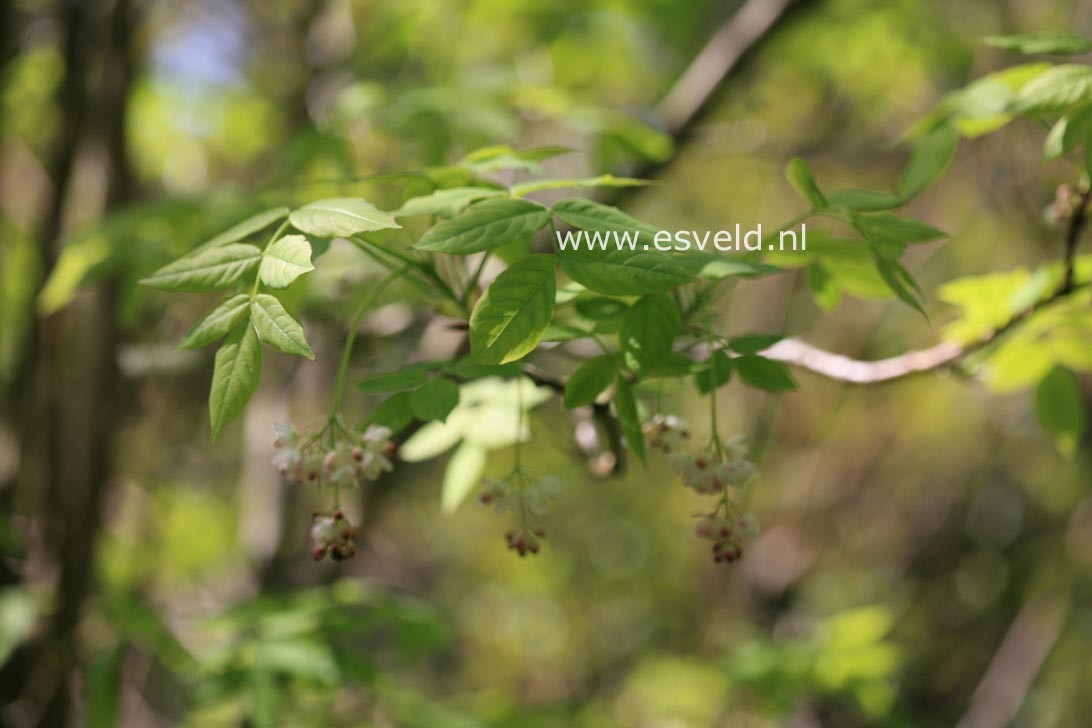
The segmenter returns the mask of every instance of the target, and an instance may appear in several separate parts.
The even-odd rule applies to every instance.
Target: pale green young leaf
[[[552,319],[556,297],[555,260],[553,256],[536,254],[520,259],[496,278],[474,308],[470,320],[470,339],[473,358],[480,363],[501,364],[520,359],[535,349]]]
[[[1074,34],[1056,33],[1047,34],[1031,34],[996,36],[989,36],[983,41],[988,45],[995,47],[1027,54],[1070,55],[1087,53],[1092,52],[1092,40]]]
[[[274,288],[285,288],[302,275],[315,269],[311,259],[311,245],[304,235],[287,235],[273,242],[265,251],[259,267],[259,275],[263,283]]]
[[[619,338],[624,362],[629,369],[639,375],[646,369],[653,366],[671,352],[673,343],[681,327],[681,314],[673,298],[666,294],[651,294],[640,298],[628,311],[622,323]]]
[[[287,312],[279,300],[270,294],[259,294],[254,298],[251,308],[253,322],[262,341],[286,353],[314,359],[314,355],[306,341],[303,329],[299,322]]]
[[[633,178],[619,177],[610,174],[606,174],[595,177],[585,178],[545,179],[532,180],[514,185],[510,188],[511,196],[517,198],[536,191],[571,188],[622,187],[648,186],[656,183],[651,181]]]
[[[472,206],[456,217],[441,222],[427,231],[415,247],[422,250],[464,255],[489,250],[513,241],[525,238],[549,223],[549,211],[540,205],[524,200],[502,199],[489,199]]]
[[[248,295],[241,294],[229,298],[207,314],[191,328],[179,343],[178,348],[194,349],[203,347],[223,337],[230,331],[235,328],[249,315],[250,299]]]
[[[1092,102],[1092,67],[1074,64],[1064,64],[1053,67],[1036,77],[1020,90],[1013,104],[1013,110],[1018,113],[1061,113]]]
[[[442,485],[441,506],[444,513],[454,513],[457,509],[481,482],[486,462],[486,449],[465,439],[454,452],[448,461],[445,471]]]
[[[290,214],[289,219],[292,225],[302,232],[320,237],[343,237],[359,233],[384,229],[401,227],[390,213],[379,210],[369,203],[359,198],[336,198],[314,202],[297,209]]]
[[[827,207],[827,200],[819,188],[807,163],[800,157],[795,157],[789,163],[786,169],[786,177],[790,183],[800,196],[810,203],[814,209],[821,210]]]
[[[615,412],[629,448],[633,452],[643,461],[645,460],[645,447],[643,430],[639,415],[633,386],[625,377],[620,375],[616,380]]]
[[[261,259],[261,250],[253,245],[236,243],[204,250],[173,262],[140,281],[144,285],[163,290],[179,292],[191,292],[215,290],[230,286],[256,267]]]
[[[567,408],[591,405],[602,392],[613,383],[617,373],[617,363],[612,355],[600,355],[587,360],[571,374],[565,385],[564,394],[564,401]]]
[[[288,216],[290,209],[282,206],[264,211],[256,214],[230,227],[202,244],[197,250],[216,247],[240,241],[265,229],[273,224],[282,220]]]
[[[260,378],[261,360],[261,344],[256,330],[249,320],[230,333],[217,352],[215,358],[214,370],[209,400],[209,407],[213,441],[217,438],[222,429],[240,414],[256,389]]]
[[[419,215],[451,215],[459,213],[473,202],[484,198],[505,196],[506,192],[501,189],[482,187],[455,187],[447,189],[436,190],[432,194],[412,198],[403,203],[402,207],[392,213],[395,218]]]

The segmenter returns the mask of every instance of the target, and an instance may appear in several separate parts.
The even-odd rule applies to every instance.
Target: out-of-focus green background
[[[555,174],[652,171],[663,184],[619,197],[620,205],[670,230],[780,223],[802,209],[781,175],[787,159],[800,153],[830,187],[891,188],[906,157],[898,142],[946,91],[1015,59],[977,42],[988,33],[1092,30],[1092,7],[1077,0],[815,0],[789,10],[741,60],[701,115],[677,135],[666,131],[657,104],[738,3],[707,0],[0,0],[0,661],[2,725],[625,726],[634,728],[928,726],[1080,727],[1092,712],[1092,495],[1087,442],[1068,460],[1036,426],[1029,394],[996,394],[971,381],[932,375],[865,389],[800,374],[800,391],[779,397],[730,386],[721,391],[722,429],[747,434],[758,449],[761,475],[752,506],[763,530],[740,565],[716,566],[691,531],[698,502],[657,458],[617,479],[595,480],[572,451],[572,420],[555,401],[535,408],[530,464],[567,482],[542,555],[521,560],[503,547],[504,521],[470,502],[448,516],[439,507],[444,458],[399,467],[367,501],[361,554],[342,566],[310,562],[306,534],[314,501],[281,485],[270,463],[273,421],[306,422],[325,410],[347,311],[369,269],[363,259],[336,247],[297,293],[317,362],[269,356],[259,391],[243,419],[210,446],[205,407],[212,352],[177,352],[171,346],[209,303],[138,288],[137,278],[264,205],[358,193],[387,208],[408,189],[361,178],[455,160],[477,146],[562,144],[580,151],[546,163]],[[952,312],[931,294],[952,277],[1033,265],[1058,256],[1061,236],[1041,215],[1067,169],[1040,165],[1043,129],[1022,123],[963,147],[950,174],[912,206],[913,214],[953,233],[949,242],[916,247],[909,262],[929,296],[929,321],[901,304],[848,297],[831,313],[816,308],[801,277],[778,276],[740,287],[719,311],[722,331],[784,331],[843,354],[873,359],[933,343]],[[431,352],[428,317],[407,292],[366,320],[353,371],[384,371]],[[664,407],[702,424],[695,392],[669,390]],[[378,400],[350,392],[348,407],[362,419]],[[503,472],[511,453],[498,449],[489,468]]]

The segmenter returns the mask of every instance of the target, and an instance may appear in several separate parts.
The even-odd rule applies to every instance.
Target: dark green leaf
[[[796,389],[797,385],[789,370],[783,363],[753,354],[739,356],[733,360],[733,364],[741,379],[750,386],[774,392],[782,392]]]
[[[374,424],[387,427],[394,433],[398,433],[407,427],[412,421],[414,417],[410,402],[412,392],[401,392],[386,399],[375,408],[362,425]]]
[[[665,253],[655,252],[634,253],[628,250],[591,250],[581,249],[556,253],[561,269],[569,278],[594,291],[609,295],[631,296],[652,293],[666,292],[693,280],[675,259]]]
[[[605,233],[614,232],[621,233],[632,232],[636,234],[635,242],[638,250],[646,250],[648,244],[651,244],[658,229],[613,207],[582,198],[567,198],[556,203],[553,207],[553,214],[576,229]]]
[[[1060,451],[1068,455],[1073,455],[1087,427],[1087,414],[1083,394],[1076,378],[1070,370],[1056,365],[1039,383],[1035,392],[1035,403],[1037,416],[1042,426],[1055,440]]]
[[[952,124],[944,123],[938,125],[918,138],[914,143],[908,163],[900,178],[899,185],[899,193],[906,199],[916,196],[930,185],[944,173],[956,152],[959,136],[957,129]]]
[[[722,350],[717,349],[710,356],[701,369],[694,374],[694,383],[699,392],[706,394],[724,385],[730,380],[733,367],[732,359]]]
[[[876,268],[887,285],[898,298],[912,307],[928,319],[925,310],[912,289],[915,285],[908,271],[897,262],[877,255],[875,261]]]
[[[425,421],[435,420],[444,421],[451,412],[459,404],[459,388],[456,383],[444,377],[436,377],[411,393],[409,402],[411,411],[416,418]]]
[[[671,352],[673,343],[681,326],[681,314],[673,298],[666,294],[653,294],[640,298],[629,311],[624,318],[619,336],[624,363],[634,372],[640,374],[648,367],[654,365]]]
[[[614,380],[617,373],[617,365],[613,356],[607,355],[601,355],[587,360],[571,374],[565,386],[564,396],[565,406],[569,408],[591,405],[596,399]]]
[[[393,372],[374,375],[358,382],[357,387],[367,392],[394,392],[413,389],[425,383],[428,379],[428,372],[436,366],[431,363],[423,365],[410,365]]]
[[[629,448],[633,452],[643,461],[645,460],[645,451],[644,434],[639,416],[633,387],[624,376],[619,376],[616,381],[615,412]]]
[[[784,338],[780,335],[774,334],[749,334],[733,338],[729,342],[731,349],[740,354],[756,354],[772,346]]]
[[[472,206],[456,217],[441,222],[427,231],[415,247],[422,250],[464,255],[492,249],[510,242],[525,238],[549,223],[549,211],[540,205],[525,200],[503,199],[490,199]]]
[[[555,304],[556,290],[554,257],[547,255],[532,255],[519,260],[497,277],[475,307],[470,319],[470,338],[473,357],[477,362],[487,364],[502,364],[520,359],[535,349],[551,321]]]

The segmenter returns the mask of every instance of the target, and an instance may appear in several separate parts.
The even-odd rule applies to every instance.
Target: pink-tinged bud
[[[354,446],[351,451],[351,456],[354,461],[359,462],[364,459],[364,451],[359,447]]]
[[[313,560],[317,561],[321,561],[325,556],[327,552],[327,547],[321,544],[317,544],[312,548],[311,553]]]

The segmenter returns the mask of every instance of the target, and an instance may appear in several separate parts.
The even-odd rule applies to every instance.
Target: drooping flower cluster
[[[357,551],[358,530],[338,507],[340,493],[343,488],[359,487],[364,480],[376,480],[382,473],[392,470],[391,456],[395,448],[388,428],[370,425],[363,434],[349,431],[336,420],[304,439],[292,424],[276,424],[273,464],[288,482],[298,486],[311,485],[332,487],[335,510],[331,513],[315,513],[310,533],[313,557],[317,562],[328,554],[336,563],[351,558]]]
[[[512,513],[518,516],[519,522],[518,526],[506,532],[505,537],[509,548],[517,552],[521,557],[527,554],[537,554],[540,549],[540,541],[546,534],[543,528],[531,524],[532,517],[540,517],[546,514],[553,503],[565,489],[561,480],[552,476],[536,478],[518,469],[499,479],[486,478],[478,501],[484,505],[493,505],[498,513]]]
[[[317,561],[321,561],[328,553],[333,561],[340,562],[352,557],[356,554],[356,542],[359,537],[359,529],[350,523],[341,510],[337,510],[331,514],[315,513],[310,533],[312,544],[312,557]]]
[[[359,486],[363,479],[373,480],[393,468],[389,458],[395,447],[390,440],[390,429],[371,424],[362,435],[350,432],[341,427],[325,428],[317,434],[302,442],[299,433],[291,424],[277,424],[273,465],[290,483],[301,486],[306,484],[329,485],[339,488]]]
[[[757,474],[756,466],[747,458],[748,452],[741,436],[724,443],[715,433],[708,447],[696,452],[683,451],[678,448],[689,439],[685,423],[673,416],[656,415],[644,426],[649,445],[665,453],[671,468],[677,474],[684,485],[703,495],[720,496],[712,511],[701,515],[696,530],[698,537],[711,541],[713,558],[716,563],[731,563],[741,558],[744,543],[757,533],[757,523],[752,516],[743,512],[738,500],[739,490],[753,480]]]

